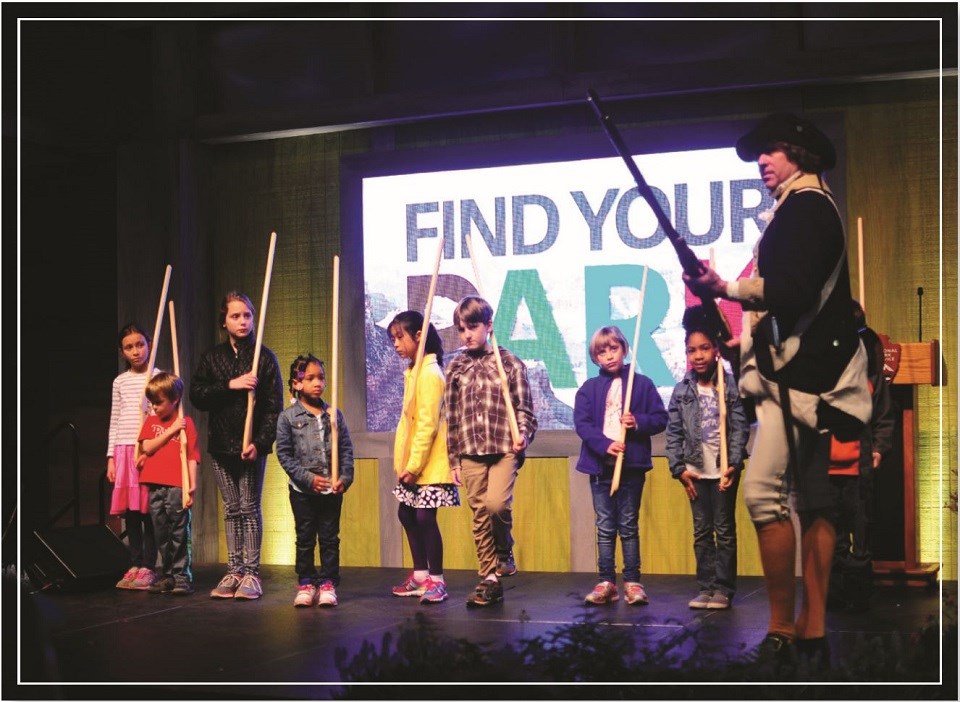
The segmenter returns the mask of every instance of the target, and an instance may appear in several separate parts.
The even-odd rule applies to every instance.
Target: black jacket
[[[250,371],[253,365],[254,342],[251,338],[239,341],[236,353],[228,341],[215,346],[204,354],[192,378],[189,398],[195,407],[209,412],[207,450],[214,455],[239,456],[242,451],[242,441],[247,408],[248,391],[228,389],[230,380]],[[255,396],[252,437],[259,457],[271,452],[276,435],[277,417],[282,410],[283,392],[279,365],[275,354],[265,346],[261,346],[257,375],[258,381]]]
[[[764,300],[769,313],[767,322],[777,319],[780,339],[785,339],[792,334],[799,317],[816,307],[824,287],[838,260],[842,260],[838,279],[823,307],[804,333],[796,356],[775,375],[764,369],[770,363],[763,355],[770,355],[765,343],[756,343],[759,367],[764,376],[813,395],[832,389],[857,349],[859,340],[851,309],[851,297],[842,224],[830,199],[823,194],[800,190],[787,196],[761,239],[758,249],[757,267],[764,282]]]

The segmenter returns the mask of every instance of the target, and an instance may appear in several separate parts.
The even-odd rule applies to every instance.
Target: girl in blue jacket
[[[699,594],[689,602],[689,607],[696,609],[727,609],[736,591],[737,551],[735,509],[739,474],[743,467],[749,427],[734,377],[718,363],[719,353],[716,338],[693,307],[684,316],[686,355],[691,369],[675,387],[669,405],[666,450],[670,471],[683,485],[691,504],[694,530],[694,548]],[[724,372],[724,397],[726,405],[727,461],[721,466],[719,396],[716,382],[718,372]]]
[[[621,541],[625,598],[628,604],[648,604],[649,600],[640,581],[639,511],[646,472],[652,468],[650,436],[665,430],[667,413],[652,380],[636,372],[629,401],[625,401],[629,369],[623,361],[630,348],[620,329],[614,326],[605,326],[593,334],[590,346],[591,359],[600,367],[599,376],[586,380],[575,396],[574,415],[575,430],[583,442],[576,470],[588,474],[596,517],[599,582],[584,600],[590,604],[605,604],[618,600],[615,569],[615,546],[618,533]],[[624,455],[618,492],[611,496],[610,491],[615,462],[620,453]],[[620,442],[621,427],[626,428],[626,441]]]

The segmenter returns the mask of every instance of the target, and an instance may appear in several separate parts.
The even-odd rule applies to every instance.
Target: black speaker
[[[26,571],[36,589],[48,591],[80,591],[112,586],[119,580],[130,565],[130,556],[125,544],[105,525],[95,525],[52,529],[33,532],[35,552],[34,559]]]

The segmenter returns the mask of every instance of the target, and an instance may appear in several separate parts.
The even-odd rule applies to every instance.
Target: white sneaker
[[[315,603],[317,596],[317,589],[312,583],[298,586],[298,591],[294,601],[294,607],[307,607],[311,606]]]
[[[317,605],[320,606],[336,606],[338,603],[336,592],[334,586],[331,581],[325,580],[320,585],[318,594]]]

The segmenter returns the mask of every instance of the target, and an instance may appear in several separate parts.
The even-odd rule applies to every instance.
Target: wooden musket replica
[[[512,440],[515,445],[520,443],[520,434],[515,412],[509,390],[509,385],[495,335],[491,329],[490,340],[493,350],[509,424]],[[480,296],[485,299],[479,275],[479,267],[472,248],[470,234],[465,234],[465,239],[474,271],[476,288]]]
[[[252,367],[252,373],[257,374],[264,330],[266,311],[269,294],[269,288],[271,279],[276,241],[276,232],[271,232],[268,255],[261,301],[260,318],[257,327],[257,334]],[[252,441],[252,429],[256,388],[248,391],[247,411],[246,413],[241,451],[245,451]]]
[[[424,312],[423,319],[416,355],[411,370],[409,388],[409,396],[402,413],[402,420],[406,423],[407,431],[401,457],[401,466],[405,469],[409,457],[415,424],[416,402],[416,389],[425,353],[425,347],[430,321],[440,265],[443,253],[444,237],[440,235]]]
[[[154,329],[153,336],[150,342],[150,351],[147,364],[146,379],[144,382],[144,394],[146,390],[146,385],[152,377],[157,354],[157,341],[162,324],[164,309],[166,302],[172,269],[171,265],[167,265],[166,267]],[[134,450],[134,457],[137,461],[140,456],[140,442],[137,440]],[[140,424],[140,430],[142,430],[147,414],[141,411]],[[138,437],[140,432],[138,429]]]
[[[629,411],[636,368],[637,352],[647,278],[649,267],[645,266],[640,289],[637,316],[631,350],[631,358],[626,389],[621,411],[621,415]],[[611,496],[615,494],[619,487],[625,451],[626,434],[627,430],[621,423],[620,432],[620,441],[624,446],[624,450],[619,453],[616,458],[610,491]]]
[[[182,496],[182,508],[186,509],[191,505],[190,494],[190,480],[188,467],[187,446],[187,435],[185,429],[181,429],[179,433],[181,470]],[[169,303],[169,311],[173,359],[174,374],[180,378],[179,357],[174,303],[171,299]],[[178,419],[182,420],[184,416],[182,397],[178,407]]]
[[[332,319],[332,357],[330,378],[331,392],[331,400],[328,410],[330,418],[331,435],[330,439],[331,445],[331,488],[339,479],[339,427],[337,419],[338,392],[339,338],[339,277],[340,261],[339,256],[334,256],[333,263],[333,296]]]

